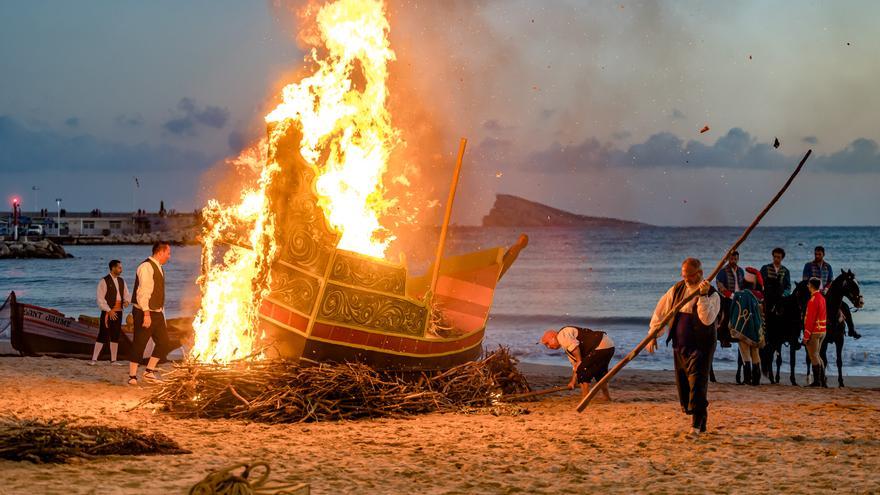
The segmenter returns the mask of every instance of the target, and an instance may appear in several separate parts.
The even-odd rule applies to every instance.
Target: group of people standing
[[[729,329],[729,338],[738,341],[740,356],[743,362],[744,384],[759,385],[761,377],[761,366],[760,349],[765,346],[766,324],[765,297],[764,289],[771,283],[780,291],[780,296],[788,296],[792,289],[790,270],[782,262],[786,254],[783,248],[778,247],[772,250],[772,262],[764,265],[759,269],[748,267],[744,269],[739,266],[739,253],[735,251],[729,257],[726,264],[716,278],[716,286],[721,295],[721,317],[720,327]],[[833,268],[824,260],[825,248],[817,245],[814,249],[814,259],[803,266],[802,280],[806,281],[810,296],[804,320],[803,342],[810,358],[814,380],[810,387],[824,386],[825,380],[824,365],[818,354],[826,331],[826,309],[824,296],[833,280]]]
[[[648,332],[655,337],[648,342],[647,349],[653,353],[658,347],[658,340],[668,328],[667,345],[672,344],[675,383],[682,411],[692,417],[692,434],[698,435],[706,431],[708,418],[708,386],[717,339],[719,323],[726,323],[732,338],[737,340],[745,371],[746,383],[757,385],[761,382],[760,350],[765,344],[764,281],[774,281],[785,296],[791,293],[791,274],[782,262],[785,257],[785,250],[777,246],[772,252],[772,261],[758,269],[751,267],[744,269],[738,266],[739,253],[734,250],[716,279],[716,288],[705,280],[701,260],[691,257],[684,260],[681,266],[681,280],[668,289],[658,302],[651,319]],[[550,329],[545,332],[540,343],[551,349],[564,349],[572,367],[572,376],[567,388],[580,385],[583,396],[587,394],[591,381],[601,379],[607,372],[614,350],[614,343],[605,332],[570,326],[558,330]],[[803,279],[807,281],[811,296],[806,310],[803,341],[809,352],[815,379],[811,386],[822,386],[826,378],[819,352],[825,333],[825,306],[824,295],[832,281],[833,272],[830,265],[824,261],[825,248],[816,245],[813,261],[806,263],[803,270]],[[684,303],[667,324],[666,315],[696,290],[697,296]],[[602,386],[603,395],[610,401],[607,385]]]
[[[118,348],[122,332],[123,310],[131,304],[134,334],[129,357],[129,375],[127,381],[129,385],[138,385],[138,370],[150,339],[154,344],[142,378],[147,381],[161,381],[157,367],[160,360],[165,358],[170,349],[164,312],[165,298],[165,275],[163,267],[171,258],[171,248],[168,242],[157,242],[152,247],[152,254],[137,267],[133,289],[130,293],[122,276],[123,268],[121,261],[113,259],[109,263],[109,273],[98,282],[96,293],[96,301],[101,313],[99,319],[99,332],[93,351],[92,360],[88,363],[95,366],[105,343],[109,348],[111,365],[123,365],[118,360]]]

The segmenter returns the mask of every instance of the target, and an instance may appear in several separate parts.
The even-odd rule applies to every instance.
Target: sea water
[[[450,231],[447,253],[453,254],[512,244],[521,231],[528,234],[531,242],[497,286],[485,340],[485,346],[507,345],[521,360],[546,364],[568,364],[563,355],[536,344],[544,330],[569,324],[607,331],[616,343],[617,360],[627,353],[646,335],[649,321],[658,298],[680,278],[680,263],[686,256],[701,258],[707,274],[742,232],[742,228],[715,227],[699,228],[644,227],[640,228],[482,228],[460,227]],[[771,261],[771,250],[778,246],[787,250],[783,263],[791,270],[793,283],[801,279],[803,265],[813,259],[813,246],[824,245],[827,260],[838,275],[841,269],[850,269],[856,274],[866,306],[852,315],[862,339],[846,338],[843,356],[845,375],[880,375],[880,257],[880,227],[847,228],[817,227],[769,227],[756,229],[740,249],[740,266],[761,266]],[[95,292],[98,279],[107,273],[107,264],[112,258],[123,261],[125,279],[132,285],[135,266],[149,255],[148,246],[70,246],[66,248],[75,258],[65,260],[0,260],[0,295],[15,290],[20,301],[57,309],[71,316],[98,313]],[[167,316],[195,315],[198,303],[199,246],[174,247],[172,261],[166,268]],[[630,364],[631,368],[670,369],[671,351],[663,345],[654,355],[644,352]],[[733,369],[736,364],[735,350],[718,348],[715,359],[715,369]],[[804,350],[798,352],[797,370],[804,373]],[[829,350],[829,361],[835,361],[833,345]],[[788,348],[784,348],[784,363],[788,362]]]

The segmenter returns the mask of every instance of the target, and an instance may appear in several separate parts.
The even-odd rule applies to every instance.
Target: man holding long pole
[[[682,280],[669,289],[659,301],[651,319],[649,334],[655,337],[648,342],[647,350],[652,353],[657,347],[657,339],[662,335],[667,320],[666,315],[691,292],[699,290],[699,296],[685,303],[675,314],[669,327],[670,332],[666,342],[672,342],[674,360],[675,382],[681,406],[684,413],[692,416],[693,435],[698,435],[706,430],[708,411],[708,402],[707,397],[709,376],[716,343],[715,321],[720,311],[720,298],[717,292],[703,277],[702,263],[696,258],[686,258],[682,264],[681,269]]]
[[[783,186],[728,250],[722,260],[705,280],[711,281],[719,273],[728,257],[747,239],[749,235],[781,197],[801,170],[811,154],[811,150],[808,150],[795,170]],[[600,386],[604,385],[614,377],[617,373],[637,356],[645,347],[654,342],[656,337],[651,333],[628,354],[615,365],[580,402],[577,407],[577,412],[582,412],[588,405]],[[686,304],[699,295],[699,291],[689,291],[690,293],[674,306],[661,321],[660,327],[664,326]]]

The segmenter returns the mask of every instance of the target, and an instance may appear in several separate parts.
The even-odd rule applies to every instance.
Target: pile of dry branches
[[[62,462],[75,457],[88,458],[111,455],[183,454],[191,452],[180,448],[176,442],[161,434],[146,434],[126,427],[86,426],[73,425],[63,421],[53,421],[45,422],[12,418],[2,418],[0,422],[0,458],[15,461],[30,461],[36,463],[51,463]]]
[[[184,363],[168,374],[164,383],[145,403],[158,403],[165,412],[182,417],[230,418],[273,423],[335,420],[409,415],[429,412],[471,410],[496,406],[504,394],[520,393],[529,390],[524,376],[515,369],[516,362],[505,348],[500,348],[477,361],[468,363],[437,373],[407,373],[381,372],[357,363],[309,366],[282,360],[259,361],[229,365]]]

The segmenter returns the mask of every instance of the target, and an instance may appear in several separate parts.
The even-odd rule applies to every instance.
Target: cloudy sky
[[[438,2],[390,1],[391,41],[398,58],[392,67],[392,115],[407,141],[402,157],[423,193],[419,201],[444,197],[458,137],[467,136],[469,144],[456,222],[478,223],[498,192],[515,194],[581,213],[632,219],[663,225],[736,225],[749,222],[809,148],[814,152],[806,171],[767,220],[767,224],[876,225],[880,216],[880,125],[880,33],[875,26],[880,4],[873,2],[719,2],[451,1]],[[178,2],[108,2],[3,2],[0,6],[0,199],[20,194],[27,208],[53,208],[56,196],[71,210],[157,208],[159,200],[180,211],[196,208],[213,192],[202,177],[263,132],[263,118],[281,86],[303,70],[303,54],[296,42],[295,4],[224,1]]]

